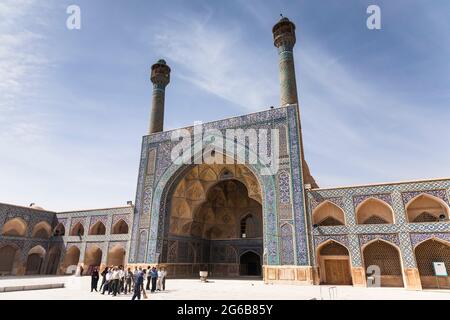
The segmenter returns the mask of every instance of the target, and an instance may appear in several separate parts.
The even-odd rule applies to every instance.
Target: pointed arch
[[[2,235],[5,236],[11,236],[22,237],[26,236],[27,230],[27,223],[23,219],[19,217],[15,217],[7,221],[3,226],[2,231]]]
[[[450,267],[450,242],[433,237],[421,242],[415,247],[414,252],[418,269],[421,282],[422,288],[433,288],[450,289],[450,277],[435,277],[433,262],[443,262],[448,274]]]
[[[47,239],[51,237],[51,231],[52,229],[49,223],[45,221],[41,221],[34,226],[32,232],[32,237],[34,238]]]
[[[49,249],[46,259],[46,268],[45,273],[48,274],[57,274],[58,272],[59,263],[61,256],[61,250],[59,246],[55,245]]]
[[[29,250],[27,258],[26,267],[26,274],[30,275],[31,274],[39,274],[43,272],[43,263],[46,255],[46,251],[42,246],[38,245]]]
[[[112,234],[128,234],[129,230],[129,226],[128,225],[123,219],[121,219],[115,223],[112,229]]]
[[[93,225],[92,225],[89,231],[89,235],[105,235],[106,233],[106,228],[103,222],[102,221],[98,221]]]
[[[91,247],[86,250],[85,255],[84,263],[87,268],[86,269],[86,270],[90,270],[94,267],[99,267],[101,263],[102,259],[102,255],[103,253],[101,248],[96,245],[92,245]]]
[[[218,179],[216,174],[212,168],[208,167],[202,171],[199,176],[199,179],[204,181],[211,182],[217,181]]]
[[[283,265],[295,265],[295,256],[294,231],[292,224],[288,223],[283,223],[280,228],[281,234],[281,261]]]
[[[403,267],[401,259],[401,251],[397,245],[383,239],[374,239],[366,243],[362,248],[361,247],[365,271],[370,266],[378,266],[380,269],[380,278],[382,287],[404,287],[403,272]]]
[[[84,227],[82,223],[81,222],[77,222],[72,228],[70,232],[70,236],[83,236],[84,234]]]
[[[200,181],[196,180],[189,185],[186,191],[186,198],[189,200],[196,201],[205,200],[205,192],[202,185]]]
[[[240,230],[239,234],[241,238],[253,238],[262,237],[262,228],[260,228],[260,224],[261,224],[258,218],[258,217],[251,213],[246,213],[241,217],[239,226]]]
[[[389,204],[382,200],[374,197],[369,197],[359,204],[356,208],[356,219],[358,224],[394,224],[394,213],[392,208]]]
[[[352,280],[350,258],[350,252],[346,246],[338,241],[333,239],[329,239],[317,246],[316,251],[317,263],[319,267],[320,283],[334,285],[352,285]]]
[[[107,265],[112,266],[123,266],[125,263],[125,256],[126,252],[124,247],[120,244],[116,244],[111,248],[109,249],[108,254],[107,261]]]
[[[63,223],[58,223],[58,224],[55,228],[53,232],[53,235],[56,236],[64,236],[65,234],[65,227]]]
[[[80,256],[80,249],[75,245],[73,245],[68,248],[64,257],[63,264],[64,267],[68,268],[72,266],[77,266],[79,262]]]
[[[7,244],[0,246],[0,275],[13,275],[17,273],[17,269],[21,262],[21,252],[20,248],[16,245],[12,243],[7,243]]]
[[[247,250],[242,253],[241,254],[239,258],[240,266],[240,275],[257,276],[261,276],[261,258],[260,254],[253,250]]]
[[[406,209],[407,218],[409,222],[436,222],[445,220],[448,221],[450,209],[447,203],[441,199],[427,193],[422,193],[408,201],[405,207]]]
[[[222,169],[219,174],[219,180],[232,179],[234,178],[234,174],[233,173],[230,169],[225,167],[225,168]]]
[[[327,200],[320,204],[313,210],[312,217],[313,223],[322,226],[328,226],[345,225],[345,217],[344,210],[340,207],[332,202]]]

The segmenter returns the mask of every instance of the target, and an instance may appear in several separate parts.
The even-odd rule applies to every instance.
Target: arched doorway
[[[89,231],[89,235],[105,235],[106,231],[106,228],[104,224],[100,221],[98,221],[91,227]]]
[[[85,274],[90,274],[91,270],[95,267],[100,267],[100,266],[102,259],[102,251],[99,247],[95,246],[92,246],[86,250],[85,255],[84,266],[85,264],[84,273]]]
[[[46,270],[46,274],[57,274],[58,272],[58,268],[61,255],[61,249],[55,246],[50,249],[48,253],[47,263]]]
[[[74,273],[79,262],[80,256],[80,249],[76,246],[72,245],[67,251],[64,257],[63,265],[66,269],[65,273]]]
[[[35,238],[42,239],[46,239],[50,238],[51,234],[51,228],[50,224],[44,221],[41,221],[35,225],[32,231],[32,237]]]
[[[252,251],[247,251],[240,256],[240,275],[245,276],[261,276],[261,260],[259,255]]]
[[[31,249],[28,254],[26,266],[26,274],[31,275],[37,274],[41,274],[43,271],[42,269],[44,260],[46,253],[45,249],[41,246],[38,245]]]
[[[318,260],[321,283],[333,285],[352,285],[352,278],[350,268],[350,262],[348,249],[342,245],[334,241],[329,241],[318,248]]]
[[[110,266],[122,266],[124,265],[125,257],[125,249],[120,245],[115,245],[109,250],[108,255],[107,265]]]
[[[169,274],[179,277],[188,277],[197,276],[199,270],[208,270],[211,276],[232,277],[240,275],[240,264],[237,252],[244,252],[250,250],[257,252],[262,252],[263,242],[263,222],[261,200],[261,194],[258,183],[254,175],[243,165],[209,165],[203,164],[189,168],[173,183],[168,193],[167,204],[168,210],[166,218],[165,235],[160,262],[166,264]],[[258,267],[261,275],[261,260]]]
[[[128,234],[128,232],[129,228],[127,223],[122,219],[121,219],[116,223],[115,223],[112,229],[112,234]]]
[[[79,222],[77,222],[72,228],[70,232],[70,236],[83,236],[84,234],[84,229],[83,225]]]
[[[313,224],[316,224],[320,226],[330,226],[345,225],[345,216],[343,210],[339,207],[333,203],[327,200],[322,203],[314,210],[312,215],[313,219]]]
[[[449,211],[448,206],[443,200],[428,194],[422,194],[412,199],[406,206],[407,216],[409,222],[418,223],[430,222],[449,221]]]
[[[61,223],[59,223],[54,230],[54,236],[64,236],[65,234],[65,228],[63,224]]]
[[[19,250],[16,246],[10,245],[6,245],[0,248],[0,275],[10,275],[15,273],[15,268],[20,261],[20,248]]]
[[[415,249],[415,255],[421,281],[422,288],[433,288],[450,289],[450,277],[435,277],[433,262],[443,262],[448,274],[450,270],[450,244],[446,242],[435,239],[429,239],[418,245]]]
[[[358,224],[394,224],[394,216],[392,208],[385,202],[379,199],[373,198],[369,198],[362,202],[356,209],[356,216]]]
[[[382,287],[404,287],[403,278],[403,274],[399,250],[393,245],[381,240],[376,240],[364,246],[363,253],[365,269],[366,271],[369,266],[376,266],[380,268],[380,278]]]

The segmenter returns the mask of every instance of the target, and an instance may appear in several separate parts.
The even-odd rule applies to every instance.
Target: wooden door
[[[323,262],[325,263],[326,281],[327,284],[340,285],[351,285],[352,283],[348,259],[327,259]]]

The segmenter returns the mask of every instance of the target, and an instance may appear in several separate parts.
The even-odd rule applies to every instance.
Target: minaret
[[[304,156],[304,151],[302,137],[300,115],[298,103],[297,87],[296,82],[295,69],[293,53],[293,49],[296,42],[295,29],[295,24],[285,17],[282,17],[274,26],[272,30],[274,41],[274,45],[278,48],[279,58],[279,72],[280,76],[281,98],[280,106],[283,107],[287,105],[293,104],[297,105],[298,126],[300,141],[301,164],[304,182],[306,184],[310,184],[312,188],[317,188],[318,186],[311,174],[307,163]]]
[[[297,104],[298,102],[296,81],[294,64],[293,49],[296,42],[295,29],[295,24],[290,21],[287,17],[282,17],[276,25],[272,29],[274,41],[274,45],[278,48],[279,56],[279,67],[281,91],[281,107],[285,106],[288,104]]]
[[[171,70],[164,60],[161,59],[151,67],[151,81],[153,84],[152,107],[150,124],[149,129],[149,134],[163,131],[164,114],[165,92],[165,87],[169,84],[170,80],[170,72]]]

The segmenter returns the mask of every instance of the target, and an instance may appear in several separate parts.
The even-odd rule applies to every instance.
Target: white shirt
[[[112,275],[109,271],[106,275],[106,281],[109,281],[111,279],[111,275]]]
[[[115,270],[117,271],[113,271],[112,275],[112,279],[117,280],[119,279],[119,271]]]

